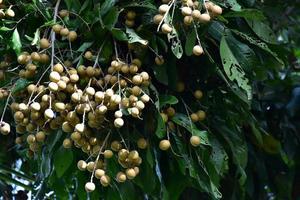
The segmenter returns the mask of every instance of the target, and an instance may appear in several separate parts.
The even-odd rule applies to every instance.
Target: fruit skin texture
[[[193,136],[190,138],[190,142],[192,146],[196,147],[200,145],[201,141],[199,136]]]
[[[161,142],[160,140],[159,147],[161,150],[165,151],[169,149],[171,145],[169,140],[162,140]]]

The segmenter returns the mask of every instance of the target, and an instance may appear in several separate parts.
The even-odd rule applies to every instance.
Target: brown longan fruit
[[[96,169],[95,172],[95,176],[97,179],[101,179],[101,177],[105,175],[105,171],[102,169]]]
[[[136,177],[137,174],[136,173],[134,169],[130,168],[128,169],[126,169],[126,175],[129,180],[130,180]]]
[[[125,173],[121,172],[118,172],[116,178],[119,183],[125,182],[127,178]]]
[[[163,19],[163,15],[159,14],[155,15],[153,18],[153,22],[158,25],[162,20]]]
[[[166,112],[167,116],[171,118],[172,117],[176,114],[176,112],[174,108],[172,107],[168,107],[170,108],[167,108]]]
[[[164,23],[161,27],[163,33],[168,34],[172,32],[173,30],[173,28],[168,24]]]
[[[113,141],[111,144],[111,149],[116,152],[120,150],[122,148],[122,144],[118,141]]]
[[[42,49],[46,49],[50,47],[50,43],[48,39],[44,38],[43,37],[40,41],[40,46]]]
[[[36,137],[37,142],[44,142],[45,140],[46,135],[45,134],[43,131],[39,131],[36,135],[35,137]]]
[[[64,37],[68,36],[70,31],[69,30],[68,28],[62,28],[60,31],[60,35]]]
[[[59,12],[59,16],[62,18],[69,16],[69,11],[67,10],[60,10]]]
[[[194,97],[198,100],[200,100],[203,96],[203,92],[200,90],[196,90],[194,93]]]
[[[100,178],[100,182],[102,186],[107,187],[110,183],[111,180],[109,176],[105,175]]]
[[[148,145],[148,143],[146,139],[144,138],[139,138],[137,142],[137,144],[138,148],[142,149],[146,149]]]
[[[92,52],[90,51],[86,51],[84,55],[84,56],[87,60],[91,60],[93,56]]]
[[[32,51],[31,56],[32,61],[39,62],[41,58],[39,53],[35,52],[33,52]]]
[[[162,14],[162,15],[166,13],[169,9],[169,5],[167,4],[164,4],[160,5],[158,9],[160,14]]]
[[[87,163],[83,160],[81,160],[77,162],[77,166],[80,171],[85,171],[87,167]]]
[[[112,158],[113,154],[114,153],[110,150],[105,150],[103,154],[106,159]]]
[[[52,30],[57,34],[61,33],[60,32],[63,28],[61,25],[57,24],[56,24],[52,26]]]
[[[31,134],[27,136],[27,140],[26,138],[28,144],[32,144],[36,142],[36,137],[32,134]]]
[[[194,123],[199,121],[199,118],[197,114],[196,113],[192,113],[190,116],[190,117],[192,121],[193,123],[194,121]]]
[[[128,11],[126,15],[126,18],[130,20],[132,20],[136,17],[136,13],[133,11]]]
[[[76,40],[78,36],[76,32],[74,31],[70,31],[67,37],[70,42],[72,42]]]
[[[193,54],[197,56],[199,56],[203,54],[204,52],[203,48],[199,45],[195,45],[193,48]]]
[[[96,186],[95,185],[93,182],[88,182],[85,184],[85,188],[86,192],[93,192],[94,191]]]
[[[197,112],[198,118],[199,116],[199,121],[203,121],[206,117],[206,113],[202,110],[200,110]]]

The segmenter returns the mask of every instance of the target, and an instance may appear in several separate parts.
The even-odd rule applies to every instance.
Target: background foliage
[[[75,56],[74,63],[80,61],[85,50],[103,47],[99,61],[104,65],[110,61],[114,53],[114,38],[124,49],[130,42],[134,47],[131,52],[142,60],[147,72],[153,77],[150,91],[154,104],[148,105],[142,121],[135,121],[131,140],[141,134],[150,140],[150,147],[140,152],[143,159],[139,176],[135,180],[120,184],[113,183],[107,188],[100,188],[89,194],[84,191],[84,185],[88,178],[87,174],[78,170],[76,164],[78,160],[84,158],[84,154],[75,148],[71,150],[62,148],[62,142],[65,136],[61,131],[50,135],[40,154],[33,157],[28,157],[26,148],[14,144],[15,132],[9,136],[1,136],[0,143],[0,188],[2,196],[6,199],[16,198],[23,199],[26,193],[37,199],[42,199],[48,196],[52,199],[86,199],[88,195],[93,199],[178,199],[265,199],[295,199],[300,197],[299,150],[299,107],[300,103],[299,72],[300,42],[299,33],[299,1],[282,0],[233,0],[213,1],[223,7],[223,14],[211,22],[198,28],[205,54],[200,57],[192,56],[192,49],[196,41],[195,29],[182,27],[180,16],[175,15],[173,21],[177,30],[183,52],[177,49],[172,51],[166,35],[157,32],[152,20],[161,2],[150,0],[141,1],[65,0],[61,3],[61,9],[67,9],[72,13],[63,21],[69,28],[78,32],[81,40],[72,46]],[[17,16],[12,19],[2,19],[0,31],[0,55],[10,54],[13,60],[25,49],[33,49],[45,29],[52,26],[54,3],[50,1],[9,1],[4,2],[12,6]],[[176,114],[171,120],[178,126],[176,131],[169,130],[159,115],[160,110],[171,104],[176,110]],[[1,87],[16,83],[15,92],[22,91],[29,83],[12,74],[7,74],[6,79],[0,82]],[[124,27],[124,16],[127,10],[134,10],[138,16],[134,28]],[[200,109],[205,110],[207,117],[205,121],[194,124],[190,123],[189,114]],[[163,152],[158,149],[158,141],[168,136],[171,140],[173,151]],[[191,134],[200,136],[203,144],[197,148],[190,147],[188,140]],[[201,89],[205,95],[200,101],[196,101],[192,93],[197,89]],[[155,53],[163,56],[165,63],[159,67],[154,61]],[[178,82],[185,82],[185,91],[179,93],[176,89]],[[108,162],[109,169],[117,172],[115,160]],[[4,119],[13,125],[12,115],[8,111]],[[2,111],[6,100],[1,100],[0,105]],[[17,63],[13,61],[11,68],[17,67]],[[142,45],[147,40],[149,48]]]

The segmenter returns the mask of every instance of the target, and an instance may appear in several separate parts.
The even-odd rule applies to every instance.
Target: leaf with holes
[[[249,81],[243,69],[234,56],[226,40],[226,36],[223,36],[221,41],[220,50],[221,57],[224,70],[228,78],[232,81],[236,81],[237,85],[245,91],[249,100],[253,99],[252,98],[252,89],[250,85],[249,86]]]
[[[148,43],[148,41],[143,39],[138,35],[137,34],[133,29],[127,28],[126,27],[126,32],[128,36],[129,40],[127,41],[130,43],[135,43],[137,42],[142,44],[143,45],[147,45]]]

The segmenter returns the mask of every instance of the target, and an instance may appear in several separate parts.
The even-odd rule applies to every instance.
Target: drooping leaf
[[[16,28],[13,33],[11,40],[11,44],[13,49],[17,55],[20,55],[21,51],[22,45],[19,33],[17,28]]]
[[[135,43],[137,42],[143,45],[147,45],[148,43],[148,41],[141,38],[133,29],[127,28],[126,27],[126,32],[128,36],[129,40],[127,41],[130,43]]]
[[[66,149],[61,146],[56,152],[53,159],[54,161],[54,168],[58,178],[62,177],[66,171],[71,165],[73,161],[73,153],[70,149]]]
[[[259,38],[268,43],[273,44],[277,44],[276,36],[275,35],[273,31],[265,21],[257,20],[248,19],[246,20],[248,24],[253,31]]]
[[[226,36],[223,36],[220,47],[220,53],[224,70],[228,78],[232,81],[236,81],[237,85],[245,91],[249,100],[253,99],[252,98],[252,89],[250,85],[249,86],[249,81],[244,71],[238,61],[234,56],[226,40]]]

